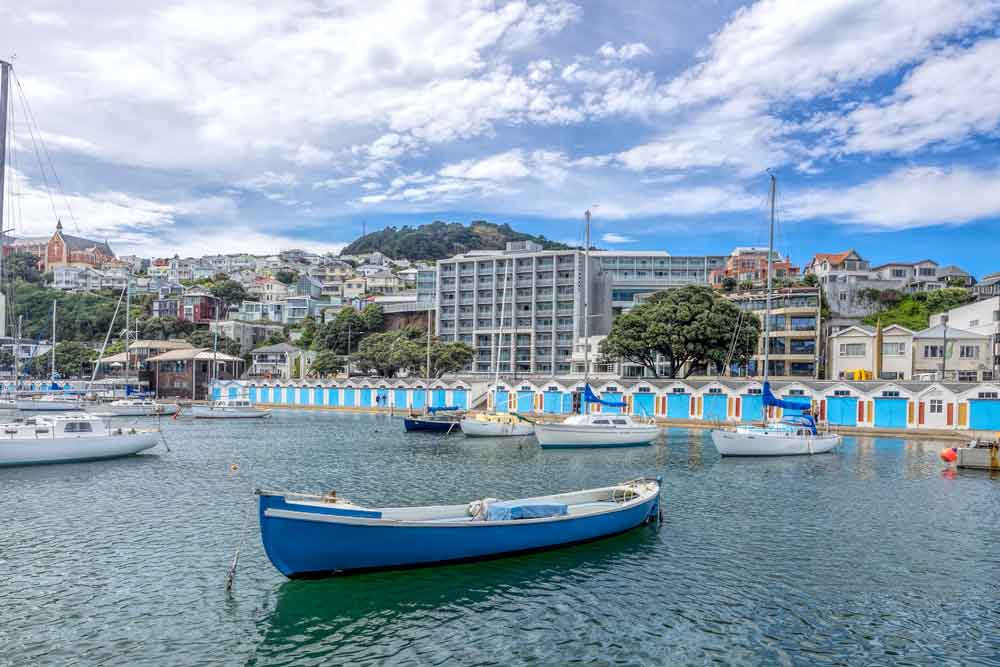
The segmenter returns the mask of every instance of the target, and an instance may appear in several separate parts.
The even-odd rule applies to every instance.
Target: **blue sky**
[[[996,0],[871,2],[867,0],[724,2],[621,2],[421,0],[254,3],[209,0],[173,3],[108,1],[95,22],[92,7],[60,0],[35,3],[0,26],[0,32],[66,193],[49,200],[22,114],[16,118],[15,214],[7,224],[23,235],[48,233],[59,215],[68,230],[108,239],[118,251],[153,256],[241,251],[266,252],[295,246],[335,251],[360,234],[361,227],[488,219],[567,242],[580,239],[582,211],[596,203],[596,242],[606,248],[666,250],[675,254],[724,254],[734,246],[764,243],[768,167],[779,176],[779,247],[803,265],[813,253],[855,248],[874,262],[930,258],[981,274],[999,270],[1000,168],[997,131],[1000,126],[1000,4]]]

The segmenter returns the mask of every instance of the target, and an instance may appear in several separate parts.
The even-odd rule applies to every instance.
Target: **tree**
[[[309,369],[310,375],[321,377],[328,377],[342,372],[344,368],[344,362],[343,357],[327,350],[317,354],[311,363]]]
[[[311,316],[306,316],[299,325],[299,330],[301,335],[297,341],[298,346],[304,349],[312,349],[317,339],[317,332],[318,330],[315,319]]]
[[[173,338],[182,338],[191,334],[195,329],[194,323],[189,320],[183,320],[173,317],[154,317],[139,321],[139,335],[141,339],[158,340],[167,340]]]
[[[215,333],[205,329],[198,329],[189,334],[186,339],[192,346],[200,348],[205,348],[209,350],[215,349],[216,341]],[[241,352],[241,347],[239,342],[234,339],[221,335],[217,337],[217,348],[218,352],[230,355],[239,356]]]
[[[56,373],[61,377],[79,377],[83,375],[85,370],[89,370],[92,363],[96,360],[98,352],[91,347],[75,341],[67,341],[57,344],[55,351]],[[51,350],[35,358],[32,363],[31,374],[37,377],[48,377],[50,373],[52,354]]]
[[[281,269],[276,272],[274,276],[276,280],[287,285],[291,285],[297,282],[299,275],[297,271],[286,269]]]
[[[736,305],[707,286],[691,285],[656,293],[647,302],[616,318],[607,337],[602,341],[600,352],[607,357],[629,359],[651,370],[654,376],[658,375],[656,360],[661,356],[667,363],[669,377],[675,377],[683,369],[687,378],[695,369],[712,363],[722,368],[732,354],[731,362],[746,363],[755,352],[761,328],[758,317],[742,314]]]
[[[749,291],[754,289],[755,285],[753,281],[748,279],[740,282],[739,287],[740,291]]]
[[[362,340],[356,353],[351,355],[351,362],[364,374],[374,373],[381,377],[391,378],[403,370],[410,370],[420,367],[422,348],[412,330],[403,329],[396,331],[371,334]]]
[[[806,273],[802,279],[802,285],[807,286],[815,287],[819,285],[819,280],[817,275],[813,273]]]
[[[437,339],[433,339],[431,349],[431,361],[434,378],[439,378],[447,374],[457,372],[472,361],[474,353],[471,347],[461,342],[442,342]]]
[[[349,307],[345,307],[338,312],[335,318],[321,327],[314,342],[314,348],[319,351],[330,350],[342,355],[357,350],[359,342],[364,336],[365,330],[365,323],[357,311]]]
[[[29,253],[21,252],[13,252],[4,258],[9,272],[9,276],[11,280],[21,280],[26,282],[40,284],[44,282],[43,276],[38,268],[38,258]]]
[[[380,332],[384,330],[384,314],[381,306],[374,303],[369,303],[361,312],[361,318],[364,323],[365,328],[368,333]]]
[[[249,297],[245,289],[239,282],[228,279],[215,281],[210,288],[211,293],[228,306],[237,305]]]
[[[726,276],[722,282],[723,290],[728,293],[734,291],[738,288],[739,284],[736,278],[730,276]]]

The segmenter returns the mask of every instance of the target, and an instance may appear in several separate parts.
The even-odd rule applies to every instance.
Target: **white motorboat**
[[[733,431],[715,430],[711,434],[714,445],[722,456],[776,456],[822,454],[831,451],[840,443],[840,436],[833,433],[819,433],[807,423],[789,420],[782,422],[771,422],[764,426],[751,426],[739,427]]]
[[[460,423],[461,431],[468,437],[501,437],[528,436],[534,433],[535,428],[533,423],[526,420],[515,414],[480,414],[464,417]]]
[[[170,416],[176,414],[179,410],[179,406],[175,403],[160,403],[150,399],[134,399],[120,399],[96,406],[95,413],[101,416]]]
[[[206,405],[196,405],[192,407],[192,416],[197,419],[245,419],[270,417],[271,413],[269,409],[257,409],[249,399],[235,398],[237,399],[225,399],[214,401]]]
[[[777,456],[822,454],[832,450],[841,442],[838,434],[818,432],[815,421],[810,413],[812,408],[811,403],[779,399],[772,393],[769,381],[769,364],[771,315],[772,273],[769,266],[767,277],[767,287],[764,320],[764,351],[762,401],[764,413],[764,423],[757,425],[742,425],[730,430],[717,429],[711,432],[712,441],[721,456]],[[776,188],[776,177],[771,173],[768,261],[774,256],[774,231]],[[792,416],[780,421],[766,422],[767,410],[771,407],[802,412],[801,416]]]
[[[74,462],[113,458],[131,455],[154,447],[160,440],[159,430],[145,430],[110,428],[106,421],[93,415],[82,414],[32,418],[0,425],[0,466],[7,466]]]
[[[16,409],[21,411],[44,412],[53,412],[76,411],[83,409],[83,405],[79,398],[71,396],[55,395],[50,394],[36,397],[18,398],[14,401]]]
[[[661,430],[654,424],[635,423],[629,415],[599,414],[574,415],[557,424],[535,424],[535,434],[542,448],[604,448],[648,445],[660,436]]]

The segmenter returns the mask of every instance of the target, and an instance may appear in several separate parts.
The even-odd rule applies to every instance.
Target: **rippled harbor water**
[[[501,664],[675,664],[1000,665],[1000,481],[985,473],[945,473],[937,458],[941,443],[851,437],[833,456],[768,460],[719,460],[705,432],[673,428],[659,445],[631,450],[542,452],[533,441],[467,440],[459,436],[403,434],[401,424],[385,416],[279,411],[266,423],[164,421],[171,450],[110,462],[0,470],[0,665],[140,665]],[[648,473],[664,475],[665,524],[572,548],[489,562],[316,581],[286,581],[266,560],[252,513],[233,594],[227,597],[223,584],[255,486],[318,492],[333,489],[357,502],[384,504],[463,502],[486,495],[509,498],[606,484]]]

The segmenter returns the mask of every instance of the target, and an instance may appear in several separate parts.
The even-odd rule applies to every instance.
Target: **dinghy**
[[[96,407],[95,414],[102,416],[128,417],[143,416],[170,416],[176,414],[179,410],[179,406],[175,403],[160,403],[151,399],[131,398],[116,400]]]
[[[601,488],[509,501],[482,499],[463,504],[418,507],[368,508],[335,496],[317,496],[257,490],[262,541],[271,563],[287,577],[321,576],[381,569],[403,568],[504,556],[520,552],[555,548],[621,533],[660,517],[660,477],[639,479]]]
[[[217,400],[205,405],[196,405],[192,407],[192,414],[195,419],[256,419],[270,417],[272,412],[268,409],[257,409],[252,402],[247,399],[234,398]]]

